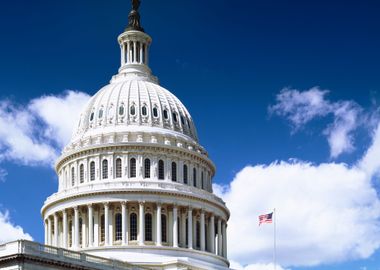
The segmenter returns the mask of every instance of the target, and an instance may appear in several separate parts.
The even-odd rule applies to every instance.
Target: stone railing
[[[35,256],[41,259],[60,261],[64,263],[73,263],[90,268],[94,269],[111,270],[135,270],[150,269],[143,267],[137,266],[124,262],[116,260],[110,259],[87,254],[82,252],[77,252],[65,249],[40,244],[40,243],[23,240],[19,240],[17,241],[11,242],[1,245],[0,246],[0,258],[4,256],[16,255],[20,254],[29,255]]]
[[[151,191],[176,192],[196,197],[201,199],[205,199],[218,204],[225,206],[224,201],[215,195],[207,191],[202,190],[198,188],[193,187],[178,183],[159,181],[125,181],[112,180],[108,181],[101,181],[88,183],[61,191],[50,196],[46,199],[45,204],[46,205],[55,201],[61,199],[69,197],[73,195],[77,195],[89,193],[93,192],[118,191]]]

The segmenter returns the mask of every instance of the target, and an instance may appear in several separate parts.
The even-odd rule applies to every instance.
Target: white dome
[[[171,133],[175,135],[184,135],[198,142],[197,133],[192,118],[188,111],[178,98],[167,90],[155,83],[151,81],[139,78],[132,79],[120,80],[116,82],[112,82],[101,89],[93,96],[82,113],[76,130],[73,135],[73,142],[91,136],[107,133],[107,131],[118,132],[130,132]]]

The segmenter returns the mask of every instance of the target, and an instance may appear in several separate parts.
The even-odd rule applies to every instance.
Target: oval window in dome
[[[168,111],[166,109],[163,111],[164,117],[166,119],[168,119]]]
[[[142,108],[142,114],[143,116],[147,116],[147,107],[144,105]]]
[[[119,115],[124,115],[124,109],[125,111],[123,103],[121,106],[120,104],[119,111]]]
[[[153,110],[153,115],[154,117],[158,117],[158,111],[157,107],[154,107]]]
[[[135,105],[132,105],[130,109],[130,113],[131,115],[135,115],[136,113]]]
[[[177,114],[173,112],[172,114],[174,122],[177,122],[178,118],[177,120]]]
[[[103,109],[102,107],[99,111],[98,116],[98,118],[102,118],[103,116]]]
[[[92,122],[94,118],[94,112],[91,112],[90,117],[90,121]]]

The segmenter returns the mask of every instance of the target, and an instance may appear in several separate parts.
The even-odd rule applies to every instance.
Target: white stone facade
[[[120,260],[157,269],[227,269],[229,265],[227,258],[227,223],[230,214],[224,202],[212,193],[212,179],[215,173],[215,167],[204,148],[199,144],[195,125],[187,109],[172,93],[158,85],[157,77],[152,76],[148,64],[148,56],[151,39],[145,32],[128,29],[118,37],[121,50],[121,66],[118,74],[113,77],[110,83],[95,94],[83,111],[71,142],[65,148],[56,165],[56,171],[59,179],[58,192],[49,197],[41,210],[45,227],[45,244],[57,247]],[[186,267],[179,266],[175,261],[182,261]]]

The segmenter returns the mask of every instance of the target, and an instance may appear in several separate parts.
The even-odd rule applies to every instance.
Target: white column
[[[145,234],[144,227],[145,229],[144,219],[145,221],[144,212],[144,202],[139,202],[139,228],[138,237],[139,245],[144,245],[145,238]]]
[[[205,251],[205,214],[203,209],[201,210],[200,221],[200,245],[201,251]]]
[[[210,252],[215,254],[215,218],[213,214],[212,214],[210,218],[210,226],[209,224],[210,228]]]
[[[122,201],[121,203],[122,209],[122,213],[121,211],[122,217],[122,245],[127,245],[128,241],[127,234],[127,216],[128,218],[127,211],[127,205],[126,201]]]
[[[144,43],[140,42],[140,49],[139,47],[140,51],[140,57],[139,62],[140,64],[144,62],[142,62],[143,56],[143,44]]]
[[[89,247],[91,247],[93,246],[94,238],[93,239],[94,232],[93,215],[93,209],[92,204],[89,204],[88,207],[88,243]]]
[[[68,248],[67,242],[68,238],[68,225],[67,214],[66,210],[64,210],[62,211],[63,217],[63,246],[61,247],[65,248]]]
[[[99,246],[99,213],[100,212],[96,211],[94,213],[94,246],[97,247]]]
[[[48,222],[48,238],[47,236],[48,242],[47,240],[48,245],[52,245],[51,240],[52,239],[51,232],[52,232],[51,227],[52,226],[50,217],[49,216],[47,220]]]
[[[130,43],[128,40],[127,45],[127,54],[126,52],[127,56],[127,63],[130,63],[131,62],[130,58],[131,60],[130,49]]]
[[[48,245],[48,229],[47,220],[45,220],[44,223],[44,230],[45,234],[44,237],[45,235],[44,240],[44,244],[47,245]]]
[[[86,230],[88,223],[88,219],[86,218],[86,214],[82,212],[82,229],[81,227],[82,233],[82,240],[81,238],[82,243],[81,247],[83,248],[87,247],[87,237]]]
[[[192,209],[193,208],[189,207],[188,212],[188,247],[189,249],[193,249],[193,237],[192,233],[193,229],[192,218]]]
[[[219,216],[218,221],[218,225],[217,223],[218,229],[218,250],[217,255],[222,256],[222,240],[221,225],[221,219]]]
[[[181,214],[181,237],[180,235],[181,242],[181,246],[184,247],[186,246],[186,213],[184,210]]]
[[[104,227],[105,237],[105,241],[104,245],[109,245],[109,206],[108,202],[106,203],[104,203],[104,221],[105,229]]]
[[[137,61],[136,54],[137,56],[136,41],[133,41],[133,63],[136,63]]]
[[[59,231],[58,224],[58,217],[56,213],[54,213],[54,241],[53,245],[56,246],[58,246],[58,235]]]
[[[176,205],[174,205],[173,208],[173,247],[178,247],[178,210]]]
[[[75,234],[74,241],[74,248],[78,249],[79,247],[79,210],[77,206],[75,207],[74,208],[74,230]]]
[[[109,240],[108,244],[112,246],[113,245],[114,235],[114,213],[113,209],[109,209]]]
[[[161,221],[161,204],[159,203],[158,202],[157,207],[156,216],[157,214],[156,221],[156,244],[157,246],[161,246],[162,244],[162,237],[161,230],[162,232]]]
[[[122,67],[125,63],[125,45],[123,42],[121,45],[121,65]]]
[[[223,221],[222,226],[222,236],[223,242],[222,251],[223,249],[222,256],[226,258],[227,258],[227,238],[226,225],[226,221]]]

